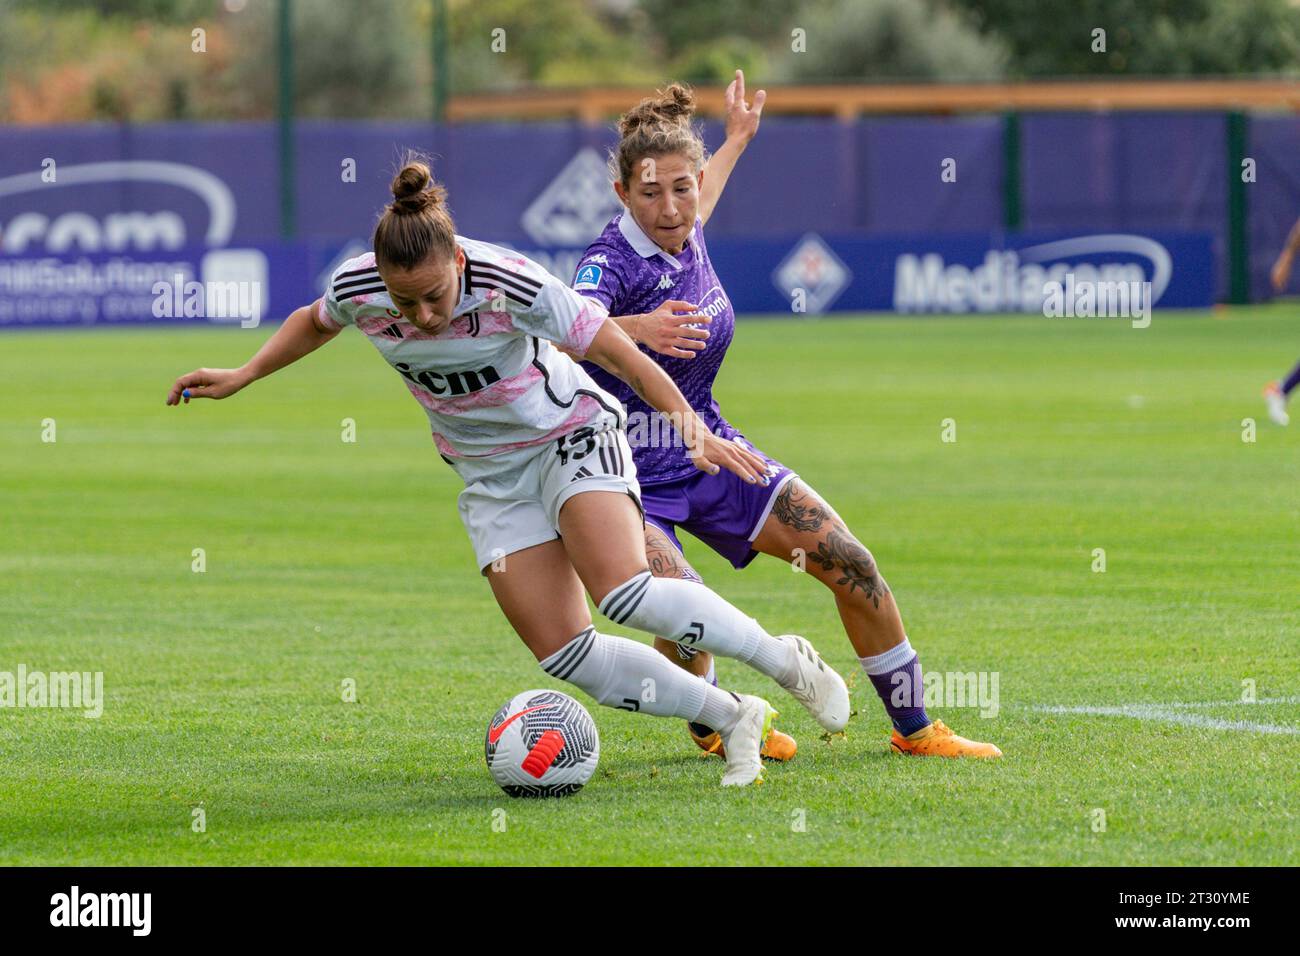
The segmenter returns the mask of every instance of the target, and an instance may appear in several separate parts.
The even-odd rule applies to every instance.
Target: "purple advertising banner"
[[[1064,317],[1088,315],[1079,304],[1085,291],[1104,316],[1125,316],[1100,302],[1106,296],[1123,296],[1123,309],[1204,308],[1213,304],[1212,237],[1207,233],[1067,233],[1011,234],[991,239],[985,234],[879,237],[805,235],[800,237],[710,240],[710,256],[737,313],[813,314],[836,311],[880,311],[963,314],[1022,312],[1048,315],[1051,283],[1071,302],[1059,312]],[[212,249],[197,246],[166,253],[0,257],[0,328],[186,322],[237,323],[245,327],[277,321],[319,297],[334,265],[356,250],[335,244],[275,243]],[[566,282],[571,278],[582,250],[564,247],[520,250],[549,263]]]
[[[303,243],[277,243],[217,248],[192,246],[149,253],[128,252],[17,256],[0,256],[0,329],[40,326],[133,325],[149,323],[230,323],[252,328],[264,322],[279,322],[294,309],[315,300],[311,250]]]
[[[1226,120],[1223,114],[1167,113],[1027,114],[1022,119],[1022,227],[1027,230],[1115,232],[1169,231],[1210,233],[1214,238],[1216,297],[1221,298],[1227,290],[1227,173]]]
[[[111,125],[6,128],[0,131],[0,297],[0,328],[44,323],[148,321],[138,283],[179,262],[186,281],[260,282],[263,314],[280,314],[290,301],[318,292],[321,271],[339,256],[363,250],[402,152],[410,146],[430,154],[462,233],[513,245],[567,279],[582,250],[619,208],[606,167],[612,129],[569,122],[456,124],[299,121],[294,181],[297,215],[293,238],[282,237],[276,129],[272,123]],[[773,308],[771,272],[808,234],[820,235],[856,277],[846,292],[821,296],[829,309],[890,308],[877,292],[858,298],[861,274],[903,236],[915,244],[972,241],[986,251],[1004,248],[1004,130],[999,116],[949,118],[874,118],[851,122],[820,118],[770,117],[741,159],[708,226],[711,247],[735,260],[731,287],[752,286],[755,310]],[[1060,239],[1110,235],[1211,237],[1210,302],[1226,293],[1226,126],[1222,114],[1156,113],[1148,114],[1027,114],[1021,119],[1022,228]],[[1259,167],[1248,194],[1252,295],[1265,297],[1267,268],[1300,207],[1300,177],[1292,160],[1300,146],[1300,121],[1292,117],[1252,117],[1249,148]],[[1161,303],[1202,303],[1205,297],[1176,274]],[[830,257],[815,250],[799,260],[832,271]],[[705,141],[715,149],[723,139],[719,124],[705,123]],[[1174,263],[1199,257],[1180,245]],[[250,252],[207,260],[212,252]]]

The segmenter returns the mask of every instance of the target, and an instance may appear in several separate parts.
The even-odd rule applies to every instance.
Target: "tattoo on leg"
[[[790,480],[778,495],[773,506],[772,513],[778,521],[798,531],[808,532],[820,530],[824,523],[833,517],[832,513],[823,506],[813,494],[799,487],[798,480]]]
[[[873,557],[867,549],[845,530],[833,528],[825,540],[819,541],[815,552],[809,553],[808,557],[819,564],[824,570],[838,569],[843,575],[835,582],[840,585],[848,584],[850,595],[857,588],[861,588],[867,598],[871,600],[875,608],[879,609],[881,598],[890,593],[888,587],[879,573]]]
[[[656,577],[674,577],[702,583],[702,578],[682,557],[666,538],[656,535],[646,534],[646,551],[650,572]]]

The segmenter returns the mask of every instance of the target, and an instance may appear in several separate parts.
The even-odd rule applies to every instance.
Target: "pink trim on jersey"
[[[486,455],[495,455],[526,447],[543,444],[570,432],[595,418],[602,410],[599,402],[587,395],[581,395],[574,406],[574,411],[560,426],[533,440],[511,443],[493,448]]]
[[[464,395],[445,399],[439,398],[420,385],[404,378],[409,391],[428,410],[442,415],[458,416],[477,409],[510,405],[526,393],[542,379],[543,373],[538,367],[529,364],[521,374],[502,379],[483,389]]]
[[[404,339],[415,340],[432,340],[442,338],[446,333],[436,334],[425,331],[407,322],[402,331]],[[406,321],[404,320],[393,320],[396,321]]]
[[[390,337],[382,334],[384,330],[395,324],[401,323],[402,340],[432,340],[442,337],[422,330],[406,321],[400,314],[394,318],[386,309],[384,316],[370,316],[356,319],[356,327],[368,336],[378,336],[391,341]]]
[[[455,457],[459,455],[458,451],[439,433],[433,431],[432,436],[436,447],[439,452],[450,457]]]
[[[358,329],[367,335],[374,335],[396,323],[405,321],[401,316],[394,317],[386,313],[380,316],[373,316],[359,317],[355,320],[355,324]]]
[[[476,333],[470,317],[471,313],[458,317],[441,333],[435,334],[422,330],[406,321],[400,314],[394,317],[386,311],[385,315],[360,318],[356,320],[356,327],[368,336],[378,335],[395,323],[402,323],[402,339],[410,340],[460,339],[475,335],[480,336],[516,331],[510,314],[498,312],[479,313],[479,325]]]
[[[608,318],[608,311],[597,301],[588,299],[574,320],[564,345],[569,350],[579,355],[585,355],[600,327]]]
[[[479,312],[478,329],[476,334],[470,313],[456,318],[441,336],[450,339],[470,337],[475,334],[483,336],[516,331],[511,314],[504,312]]]
[[[325,307],[325,299],[323,297],[317,301],[316,314],[317,318],[324,327],[339,331],[343,327],[333,319],[328,313]]]
[[[466,456],[461,454],[440,434],[436,432],[432,433],[435,444],[439,452],[452,458],[485,458],[515,450],[544,444],[572,431],[597,417],[601,409],[599,403],[591,397],[584,395],[579,397],[570,416],[558,427],[537,438],[526,441],[511,443],[493,448],[481,455]]]

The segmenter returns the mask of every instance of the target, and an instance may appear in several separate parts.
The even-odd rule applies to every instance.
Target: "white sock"
[[[701,583],[675,578],[657,578],[646,570],[615,588],[600,603],[600,611],[612,621],[662,636],[670,640],[747,663],[784,686],[797,678],[797,662],[793,647],[773,638],[752,618],[744,614]]]
[[[901,667],[909,661],[915,653],[911,647],[908,640],[905,636],[903,641],[879,655],[857,658],[867,675],[887,674]]]
[[[734,696],[708,684],[673,664],[651,647],[626,638],[601,634],[589,626],[560,649],[539,663],[549,675],[576,685],[602,705],[659,716],[679,717],[726,731],[733,726],[738,716],[739,704]]]
[[[726,734],[733,728],[739,715],[739,701],[735,694],[720,689],[709,684],[705,703],[696,722]]]

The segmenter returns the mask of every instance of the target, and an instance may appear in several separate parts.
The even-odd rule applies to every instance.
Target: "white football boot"
[[[1270,383],[1264,393],[1269,416],[1272,421],[1281,426],[1287,426],[1289,422],[1289,415],[1287,409],[1287,397],[1281,390],[1277,383]]]
[[[763,766],[760,754],[762,745],[770,732],[773,719],[779,715],[763,698],[750,695],[737,695],[739,699],[739,716],[729,732],[720,732],[723,740],[727,768],[722,781],[722,786],[745,786],[763,781]]]
[[[825,664],[811,644],[805,638],[795,635],[780,635],[776,639],[791,646],[798,664],[794,683],[781,685],[806,708],[822,727],[831,732],[840,732],[846,727],[851,711],[850,697],[845,681],[834,669]]]

